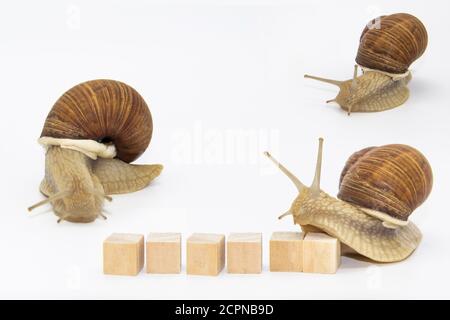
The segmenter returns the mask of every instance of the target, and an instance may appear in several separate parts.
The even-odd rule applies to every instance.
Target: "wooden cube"
[[[257,274],[262,272],[262,237],[261,233],[231,233],[227,240],[227,267],[228,273],[245,274]]]
[[[150,233],[147,238],[146,247],[146,269],[147,273],[168,274],[177,274],[181,272],[181,233]]]
[[[219,274],[223,269],[225,262],[225,236],[218,234],[208,234],[196,233],[187,239],[187,274],[194,275],[205,275],[214,276]]]
[[[270,242],[270,272],[302,272],[303,268],[303,242],[304,234],[300,232],[273,232]]]
[[[307,233],[303,242],[303,272],[314,273],[335,274],[340,264],[341,256],[340,243],[338,239],[329,236],[323,233]]]
[[[137,275],[142,270],[144,262],[144,236],[136,234],[126,234],[114,233],[103,241],[103,270],[104,274],[117,275]]]

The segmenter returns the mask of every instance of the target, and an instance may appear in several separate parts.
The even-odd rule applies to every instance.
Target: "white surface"
[[[0,298],[371,298],[449,298],[450,242],[448,202],[450,185],[449,121],[450,117],[449,45],[448,38],[450,5],[448,1],[348,1],[194,1],[160,1],[154,4],[142,1],[73,1],[11,1],[0,5],[1,170],[0,273]],[[287,210],[297,191],[260,153],[267,148],[306,183],[312,181],[318,136],[325,137],[322,189],[336,195],[339,175],[346,159],[353,152],[367,146],[400,143],[413,145],[427,156],[434,169],[435,187],[428,201],[412,216],[424,234],[424,240],[415,254],[405,262],[391,265],[375,265],[344,258],[337,275],[277,274],[268,272],[268,241],[273,230],[299,231],[289,220],[278,221],[277,216]],[[44,172],[44,152],[37,142],[46,115],[57,98],[74,84],[94,78],[111,78],[123,81],[135,87],[150,104],[155,126],[151,146],[137,163],[163,163],[166,169],[152,186],[138,193],[118,196],[107,207],[110,219],[85,225],[56,222],[57,218],[44,207],[30,217],[25,208],[42,199],[37,189]],[[183,232],[183,242],[192,232],[263,232],[265,269],[262,275],[248,276],[222,274],[218,277],[159,276],[142,273],[137,277],[102,276],[102,240],[113,232],[147,233],[152,232]],[[427,26],[430,39],[426,53],[412,68],[411,98],[403,107],[381,114],[353,114],[350,118],[336,106],[328,106],[323,102],[335,96],[336,88],[303,79],[304,73],[343,79],[351,77],[360,34],[366,22],[379,14],[407,11],[418,16]]]

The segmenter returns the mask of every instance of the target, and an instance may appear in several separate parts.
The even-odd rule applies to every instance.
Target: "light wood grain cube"
[[[228,273],[247,274],[257,274],[262,272],[262,237],[261,233],[231,233],[227,240],[227,267]]]
[[[146,247],[146,269],[147,273],[168,274],[176,274],[181,272],[181,233],[150,233],[147,238]]]
[[[196,233],[187,239],[187,274],[194,275],[208,275],[212,276],[217,275],[222,271],[225,263],[225,235],[213,234]]]
[[[116,275],[137,275],[142,270],[144,262],[144,236],[135,234],[126,234],[114,233],[103,241],[103,271],[105,274]]]
[[[323,233],[307,233],[303,242],[303,268],[304,272],[313,273],[333,274],[336,273],[341,261],[340,243],[338,239],[329,236]]]
[[[299,232],[273,232],[270,242],[270,272],[302,272],[303,268],[303,242],[304,234]]]

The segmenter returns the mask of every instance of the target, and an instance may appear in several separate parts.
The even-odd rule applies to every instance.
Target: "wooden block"
[[[262,233],[231,233],[227,240],[227,267],[228,273],[245,274],[258,274],[262,272]]]
[[[304,234],[300,232],[273,232],[270,242],[270,272],[302,272],[303,268],[303,242]]]
[[[150,233],[147,238],[146,247],[146,269],[147,273],[168,274],[177,274],[181,272],[181,233]]]
[[[116,275],[137,275],[142,270],[144,262],[144,236],[135,234],[126,234],[114,233],[103,241],[103,271],[105,274]]]
[[[340,243],[338,239],[329,236],[323,233],[307,233],[303,242],[303,272],[314,273],[335,274],[340,264],[341,256]]]
[[[194,275],[208,275],[212,276],[217,275],[222,271],[225,263],[225,236],[217,234],[208,234],[196,233],[187,239],[187,274]]]

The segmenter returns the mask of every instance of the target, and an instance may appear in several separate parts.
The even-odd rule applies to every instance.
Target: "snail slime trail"
[[[419,229],[408,219],[412,212],[426,200],[432,189],[433,179],[431,167],[424,155],[417,150],[407,145],[391,145],[367,148],[352,155],[347,162],[341,175],[338,199],[330,196],[320,189],[320,180],[322,159],[323,139],[320,139],[314,179],[312,184],[309,188],[267,152],[265,154],[291,181],[297,189],[299,194],[293,202],[289,210],[279,218],[292,216],[295,224],[299,224],[304,232],[323,232],[335,237],[361,255],[378,262],[395,262],[404,260],[412,254],[421,242],[422,235]]]
[[[340,81],[305,75],[305,77],[338,86],[340,90],[338,96],[326,103],[335,102],[349,114],[353,112],[379,112],[395,108],[403,104],[408,100],[410,93],[407,86],[412,78],[409,68],[412,63],[423,55],[427,47],[428,39],[426,28],[418,18],[406,13],[399,13],[376,18],[377,24],[372,23],[363,30],[360,41],[353,78],[346,81]],[[363,74],[358,76],[358,67],[362,68]],[[372,27],[376,24],[380,27]]]
[[[100,217],[106,219],[103,213],[104,200],[112,201],[110,195],[134,192],[144,188],[161,173],[163,166],[159,164],[145,165],[128,164],[137,159],[148,147],[152,137],[153,125],[151,113],[146,103],[136,90],[124,83],[112,80],[92,80],[80,84],[70,89],[57,100],[47,117],[39,141],[46,149],[45,175],[40,187],[40,192],[48,198],[30,207],[29,211],[47,203],[51,204],[59,222],[63,220],[84,223],[91,222]]]

